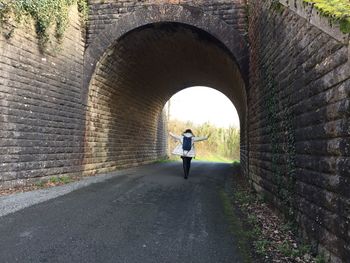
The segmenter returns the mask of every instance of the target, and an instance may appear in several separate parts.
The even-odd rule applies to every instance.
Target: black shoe
[[[184,179],[188,179],[188,175],[187,177],[185,174]]]

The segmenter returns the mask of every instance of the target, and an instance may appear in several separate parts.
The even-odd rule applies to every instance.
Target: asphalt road
[[[182,168],[180,163],[169,163],[150,165],[127,171],[100,183],[95,183],[67,194],[4,216],[0,217],[0,262],[87,262],[164,263],[168,262],[185,263],[189,262],[208,263],[241,262],[234,238],[230,232],[228,221],[224,214],[219,192],[224,189],[228,177],[233,170],[229,164],[218,164],[193,162],[189,180],[184,180],[182,176]]]

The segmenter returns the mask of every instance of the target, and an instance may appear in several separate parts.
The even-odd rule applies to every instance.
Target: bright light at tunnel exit
[[[190,121],[196,124],[200,124],[208,122],[218,127],[226,128],[231,127],[239,128],[239,118],[236,109],[229,98],[222,93],[214,89],[200,86],[188,88],[177,93],[172,97],[166,105],[165,108],[169,107],[170,121],[175,119],[185,121]]]

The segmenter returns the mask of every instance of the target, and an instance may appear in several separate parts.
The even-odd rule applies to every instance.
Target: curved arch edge
[[[212,15],[207,14],[198,8],[185,5],[161,4],[163,5],[153,5],[141,7],[132,13],[121,17],[117,22],[107,26],[86,49],[84,57],[83,92],[87,95],[89,85],[98,63],[111,46],[113,46],[122,36],[135,29],[141,27],[151,24],[165,22],[170,22],[186,24],[197,28],[206,31],[226,46],[233,56],[236,62],[246,86],[248,86],[249,64],[249,51],[248,44],[238,31],[233,28],[220,19]]]

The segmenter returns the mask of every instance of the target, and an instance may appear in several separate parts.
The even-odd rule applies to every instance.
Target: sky
[[[176,93],[170,100],[170,119],[176,119],[186,121],[191,121],[196,124],[201,124],[209,121],[212,124],[218,127],[222,127],[227,128],[231,126],[239,128],[239,120],[237,112],[231,101],[222,93],[214,89],[205,87],[191,87]]]

